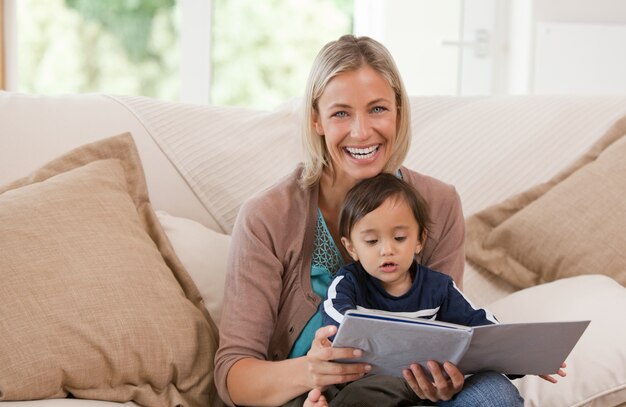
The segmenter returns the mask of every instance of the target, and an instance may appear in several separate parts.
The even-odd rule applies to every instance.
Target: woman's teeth
[[[346,151],[353,157],[357,159],[367,159],[372,157],[377,151],[380,146],[380,144],[365,148],[361,148],[345,147]]]

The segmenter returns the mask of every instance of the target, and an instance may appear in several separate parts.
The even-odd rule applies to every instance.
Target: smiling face
[[[339,74],[329,81],[318,101],[317,111],[313,113],[313,123],[316,131],[323,139],[330,158],[335,180],[340,179],[350,184],[354,184],[359,180],[372,177],[382,172],[391,155],[396,137],[398,113],[394,91],[385,78],[367,64],[358,69]]]
[[[368,213],[354,224],[350,232],[350,239],[342,237],[342,242],[353,259],[360,262],[368,274],[378,279],[387,292],[398,297],[408,291],[412,283],[412,279],[409,270],[415,254],[419,253],[423,247],[420,238],[420,228],[410,207],[404,199],[396,197],[389,197],[376,209]]]

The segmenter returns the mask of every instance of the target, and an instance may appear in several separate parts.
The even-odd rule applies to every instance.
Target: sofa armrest
[[[91,142],[128,131],[132,134],[138,149],[143,164],[151,200],[156,208],[165,210],[173,214],[193,219],[211,228],[217,228],[215,221],[194,194],[185,181],[155,143],[145,126],[127,107],[111,97],[100,94],[46,96],[30,95],[0,91],[0,174],[0,185],[8,183],[25,175],[52,159],[65,153],[69,150]]]

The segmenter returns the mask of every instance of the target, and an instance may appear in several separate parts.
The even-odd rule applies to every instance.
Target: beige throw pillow
[[[626,137],[622,137],[626,132],[626,119],[622,119],[601,138],[586,155],[550,181],[476,214],[467,220],[466,254],[470,261],[516,286],[522,288],[566,277],[588,274],[606,274],[626,286],[626,198]]]
[[[141,164],[131,136],[126,134],[81,147],[50,163],[30,176],[0,189],[0,400],[21,400],[65,397],[70,393],[75,397],[123,402],[131,400],[145,406],[207,406],[217,401],[212,375],[213,357],[217,344],[217,330],[203,304],[200,294],[173,251],[150,205]]]
[[[577,320],[591,320],[590,324],[566,360],[567,366],[567,376],[563,378],[558,377],[558,384],[551,384],[536,376],[530,375],[513,381],[525,399],[525,407],[567,407],[578,406],[593,407],[616,406],[626,402],[626,327],[623,311],[626,307],[626,289],[605,275],[585,275],[560,280],[521,290],[489,305],[489,309],[496,314],[501,323]]]
[[[171,215],[164,211],[157,210],[156,214],[176,253],[202,295],[206,307],[215,323],[219,326],[223,302],[225,280],[226,274],[227,256],[232,236],[219,233],[191,219]]]

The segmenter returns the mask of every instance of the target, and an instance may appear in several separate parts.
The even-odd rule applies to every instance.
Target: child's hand
[[[440,364],[434,361],[429,361],[427,365],[434,381],[429,378],[419,364],[415,363],[411,364],[409,368],[403,370],[403,376],[418,397],[424,400],[428,399],[433,402],[449,400],[464,387],[464,376],[455,365],[448,361],[444,363],[442,368]],[[448,376],[444,376],[444,371]]]
[[[558,379],[554,377],[551,375],[539,375],[539,377],[551,383],[557,383]],[[567,373],[565,372],[566,364],[567,363],[563,362],[560,369],[555,373],[559,376],[564,377],[565,377]]]

